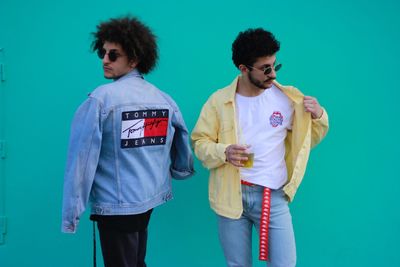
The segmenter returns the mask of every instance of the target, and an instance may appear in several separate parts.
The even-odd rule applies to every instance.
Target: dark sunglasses
[[[111,62],[115,62],[119,57],[124,56],[120,54],[115,50],[111,50],[107,53],[106,50],[104,49],[98,49],[97,52],[98,57],[101,59],[103,59],[105,56],[107,54],[109,59]]]
[[[247,65],[245,66],[252,69],[256,69],[264,72],[265,75],[269,75],[272,71],[272,67],[271,66],[267,66],[262,68],[258,68],[251,66]],[[283,64],[278,64],[273,67],[275,72],[279,71],[281,69],[282,65]]]

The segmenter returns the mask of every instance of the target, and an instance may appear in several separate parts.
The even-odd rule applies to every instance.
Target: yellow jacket
[[[238,76],[230,85],[213,93],[204,105],[191,136],[192,142],[196,156],[210,172],[209,187],[209,199],[211,207],[217,214],[231,218],[239,218],[243,212],[240,176],[239,169],[226,161],[225,150],[227,146],[238,143],[237,132],[237,124],[235,106],[235,98]],[[292,130],[288,132],[285,142],[286,150],[285,158],[288,172],[288,181],[283,189],[290,201],[292,201],[304,175],[311,148],[319,143],[324,137],[328,130],[328,113],[324,110],[322,117],[318,119],[312,119],[310,113],[305,111],[303,104],[303,94],[293,86],[283,86],[278,83],[274,83],[293,103],[294,110]]]

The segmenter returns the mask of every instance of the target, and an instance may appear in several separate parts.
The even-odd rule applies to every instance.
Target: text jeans
[[[232,219],[218,215],[219,238],[222,246],[228,267],[252,267],[252,226],[254,225],[259,234],[263,192],[264,187],[256,185],[251,186],[247,185],[242,185],[242,191],[243,211],[242,216],[238,219]],[[267,267],[294,267],[296,264],[296,248],[291,215],[285,195],[282,189],[271,190],[271,202],[269,232],[268,244],[269,250],[269,259],[267,263]]]

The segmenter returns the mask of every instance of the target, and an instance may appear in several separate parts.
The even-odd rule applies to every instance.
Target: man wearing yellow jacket
[[[271,33],[261,28],[240,32],[232,46],[232,59],[241,74],[228,86],[213,93],[203,107],[191,136],[196,156],[201,160],[204,166],[210,170],[209,191],[209,199],[211,207],[216,213],[218,218],[219,238],[223,249],[227,265],[231,267],[248,267],[252,265],[251,246],[252,226],[259,232],[259,259],[268,261],[268,267],[290,267],[296,265],[296,249],[291,216],[288,203],[292,201],[304,175],[311,148],[319,143],[325,136],[328,130],[328,113],[321,107],[316,98],[304,95],[297,89],[291,86],[283,86],[276,82],[276,73],[283,65],[276,62],[276,54],[279,50],[280,44]]]

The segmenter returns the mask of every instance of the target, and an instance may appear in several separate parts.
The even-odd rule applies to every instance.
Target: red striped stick
[[[271,193],[271,189],[266,187],[264,189],[262,203],[262,208],[260,222],[260,231],[259,244],[260,248],[259,255],[259,260],[266,261],[268,260],[268,237],[269,229],[270,215]]]

